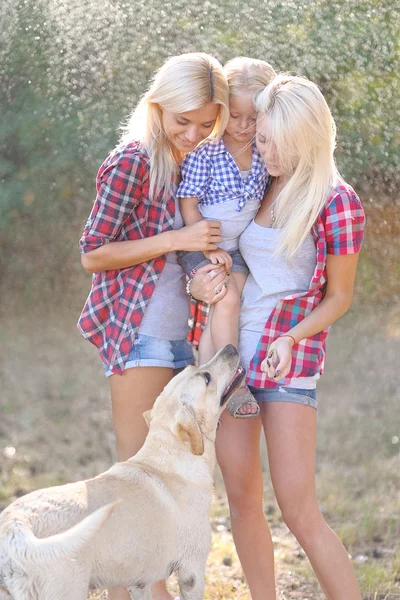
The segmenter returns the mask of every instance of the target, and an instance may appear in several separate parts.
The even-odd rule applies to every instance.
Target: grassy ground
[[[395,244],[400,228],[392,226],[397,214],[378,209],[370,219],[369,230],[375,234],[368,239],[361,258],[355,301],[350,312],[334,326],[329,338],[326,372],[319,385],[319,411],[317,485],[321,509],[329,524],[338,532],[354,562],[365,600],[400,599],[400,372],[398,364],[400,353],[400,314],[398,298],[399,260]],[[0,316],[0,510],[14,498],[36,488],[90,477],[108,468],[115,458],[108,389],[95,349],[81,338],[74,325],[89,284],[87,280],[61,287],[64,298],[58,293],[59,285],[53,281],[53,293],[40,303],[18,304],[5,288]],[[274,538],[279,599],[320,600],[323,596],[303,552],[283,524],[271,490],[265,452],[262,448],[265,471],[265,510]],[[233,545],[226,499],[218,471],[212,515],[213,541],[207,571],[206,600],[238,600],[248,598],[248,592]],[[92,599],[100,599],[103,595],[93,594]],[[173,591],[177,593],[176,584],[172,581]]]
[[[338,532],[354,561],[365,598],[371,599],[400,597],[400,485],[399,452],[400,445],[399,384],[400,319],[396,312],[385,310],[378,314],[352,311],[341,320],[332,331],[329,342],[327,370],[319,386],[319,422],[317,484],[321,508],[330,525]],[[51,316],[45,323],[32,314],[13,322],[4,323],[2,341],[0,429],[0,509],[15,497],[36,488],[91,476],[107,468],[114,461],[114,442],[111,426],[107,386],[98,363],[96,352],[75,333],[72,321],[75,315],[64,316],[62,328]],[[207,600],[222,600],[248,598],[248,593],[232,542],[226,498],[218,471],[212,516],[213,542],[207,570]],[[280,599],[298,598],[318,600],[323,598],[304,554],[282,523],[269,482],[266,456],[263,448],[265,471],[265,509],[274,537]]]

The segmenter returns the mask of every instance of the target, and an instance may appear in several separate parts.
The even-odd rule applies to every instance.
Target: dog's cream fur
[[[228,346],[202,367],[189,366],[168,384],[145,417],[149,424],[149,432],[143,448],[130,460],[115,465],[106,472],[90,480],[37,491],[15,501],[0,516],[0,599],[29,600],[86,600],[89,587],[102,588],[120,585],[128,587],[134,600],[147,600],[151,598],[149,587],[153,582],[166,578],[174,571],[178,574],[181,600],[202,600],[204,593],[204,573],[211,540],[209,513],[213,484],[212,473],[215,462],[215,438],[218,419],[227,401],[224,392],[233,379],[239,364],[238,354],[232,346]],[[236,388],[242,376],[236,377]]]

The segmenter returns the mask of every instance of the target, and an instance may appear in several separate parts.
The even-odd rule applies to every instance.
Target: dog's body
[[[151,599],[149,587],[155,581],[167,578],[173,571],[177,572],[182,600],[202,600],[204,592],[204,572],[211,539],[209,516],[213,482],[212,475],[215,459],[215,435],[218,419],[230,395],[243,377],[240,372],[228,393],[223,392],[233,380],[239,361],[236,350],[229,345],[204,367],[188,367],[169,383],[146,418],[151,426],[143,448],[130,460],[114,465],[110,470],[90,480],[37,491],[15,501],[0,515],[0,599],[11,597],[15,600],[85,600],[89,587],[103,588],[120,585],[127,586],[134,600]]]

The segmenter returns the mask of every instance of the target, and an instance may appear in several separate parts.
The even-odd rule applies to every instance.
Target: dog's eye
[[[203,373],[203,374],[206,384],[206,386],[208,386],[211,380],[211,376],[210,373],[206,372]]]

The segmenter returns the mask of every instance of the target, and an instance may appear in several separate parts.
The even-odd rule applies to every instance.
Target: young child
[[[217,250],[206,252],[178,252],[178,259],[186,274],[192,277],[198,268],[206,264],[224,265],[231,276],[228,281],[226,294],[210,306],[209,319],[199,341],[199,363],[206,362],[212,355],[228,343],[238,347],[238,325],[240,298],[248,273],[248,268],[239,251],[239,237],[255,216],[266,191],[268,173],[255,145],[256,115],[254,100],[256,94],[263,90],[277,73],[267,62],[238,56],[223,67],[228,80],[230,117],[223,136],[221,140],[207,140],[186,156],[182,164],[182,180],[176,193],[180,200],[180,208],[185,225],[189,225],[204,219],[221,221],[222,242]],[[242,389],[229,401],[228,408],[232,415],[239,418],[256,417],[259,413],[259,406],[247,387]],[[220,295],[221,289],[216,285],[215,293]],[[215,275],[211,270],[210,277]]]

